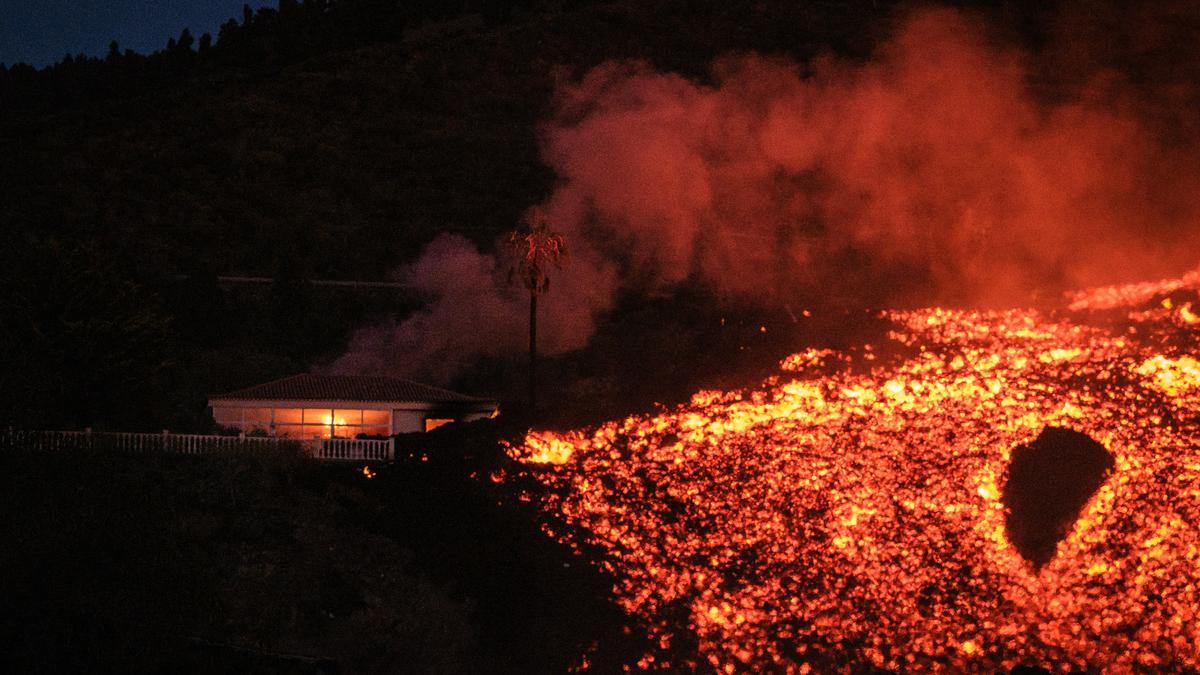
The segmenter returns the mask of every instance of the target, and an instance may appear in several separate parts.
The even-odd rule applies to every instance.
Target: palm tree
[[[530,293],[529,334],[529,408],[532,415],[536,409],[536,364],[537,360],[536,341],[537,297],[549,290],[550,281],[547,271],[550,266],[561,268],[569,258],[564,235],[550,231],[545,221],[538,220],[533,224],[528,224],[510,233],[509,244],[515,259],[509,277],[518,276]]]

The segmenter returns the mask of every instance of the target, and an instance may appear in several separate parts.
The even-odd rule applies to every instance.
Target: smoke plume
[[[803,64],[751,53],[717,60],[707,81],[697,82],[632,61],[606,63],[557,88],[553,117],[542,128],[542,158],[559,176],[558,188],[535,210],[567,238],[573,254],[572,266],[554,276],[542,316],[544,351],[556,353],[581,347],[619,292],[664,289],[685,282],[702,282],[723,298],[752,303],[1028,303],[1033,293],[1177,272],[1196,264],[1200,159],[1192,134],[1164,128],[1141,92],[1110,68],[1088,73],[1046,95],[1034,91],[1035,55],[997,43],[980,20],[958,11],[938,9],[911,14],[866,63],[825,55]],[[428,308],[401,322],[360,331],[338,369],[381,370],[445,379],[480,355],[514,352],[523,346],[526,295],[503,280],[503,265],[460,239],[442,237],[404,275],[430,297]],[[1173,95],[1189,100],[1192,91],[1175,86]]]
[[[392,321],[356,331],[347,353],[332,365],[333,371],[345,373],[390,373],[419,377],[427,381],[444,383],[482,357],[520,352],[527,340],[528,295],[523,286],[508,283],[507,268],[492,255],[479,252],[469,241],[456,235],[442,234],[427,247],[417,262],[402,271],[402,279],[430,301],[425,307],[399,322]],[[612,267],[605,261],[591,258],[586,249],[572,259],[583,267],[577,274],[551,273],[554,292],[542,296],[544,310],[538,313],[549,326],[540,336],[538,348],[550,354],[562,353],[582,347],[594,329],[594,322],[609,305],[617,290]]]

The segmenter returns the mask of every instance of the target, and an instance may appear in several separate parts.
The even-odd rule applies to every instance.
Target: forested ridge
[[[740,49],[799,52],[830,43],[869,42],[869,37],[850,33],[863,21],[858,9],[831,3],[700,4],[672,2],[485,3],[285,2],[277,9],[261,9],[225,24],[218,37],[195,41],[188,31],[152,56],[115,52],[107,58],[68,59],[37,73],[18,65],[0,76],[6,153],[0,163],[5,221],[13,229],[91,238],[175,272],[198,261],[217,265],[222,273],[273,274],[284,259],[307,275],[377,278],[414,254],[436,231],[459,230],[486,244],[550,189],[553,178],[538,160],[537,124],[548,112],[555,77],[576,75],[608,58],[646,58],[666,68],[702,76],[714,55]],[[803,23],[819,24],[820,32],[803,31]]]

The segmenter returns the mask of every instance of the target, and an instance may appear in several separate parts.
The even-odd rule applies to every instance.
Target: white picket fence
[[[10,447],[49,452],[68,452],[74,450],[104,449],[134,453],[151,452],[162,452],[178,454],[203,454],[219,452],[276,448],[281,446],[299,444],[314,458],[325,460],[364,461],[391,461],[394,457],[394,439],[377,440],[359,439],[297,439],[269,437],[200,435],[191,434],[72,431],[56,431],[7,429],[0,432],[0,449]]]

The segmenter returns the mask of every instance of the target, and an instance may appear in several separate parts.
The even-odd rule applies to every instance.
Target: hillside
[[[608,582],[541,533],[532,514],[472,471],[496,461],[495,431],[489,424],[421,439],[432,460],[377,467],[369,479],[359,466],[321,464],[285,451],[201,456],[125,455],[93,450],[50,454],[7,447],[0,453],[1,533],[8,544],[0,554],[0,601],[9,610],[0,621],[0,666],[7,672],[282,672],[295,673],[496,672],[562,672],[599,640],[609,649],[622,618],[603,595]]]
[[[679,2],[622,2],[524,12],[500,22],[474,13],[411,25],[391,38],[349,48],[326,47],[305,58],[262,57],[242,64],[222,56],[241,43],[216,44],[184,75],[73,100],[71,105],[32,113],[10,109],[0,132],[0,222],[6,245],[5,308],[10,316],[0,347],[20,367],[0,378],[5,419],[22,424],[202,429],[204,395],[299,370],[338,354],[351,330],[374,316],[403,314],[416,299],[402,294],[317,291],[303,283],[304,278],[385,279],[441,231],[459,232],[485,248],[553,187],[554,176],[538,161],[537,125],[550,111],[555,78],[576,75],[609,58],[639,58],[701,76],[713,57],[734,49],[809,52],[819,47],[862,48],[886,7],[867,12],[837,4],[764,3],[684,9]],[[281,279],[275,288],[220,287],[216,275],[259,275]],[[63,73],[45,71],[46,86],[56,86]],[[510,383],[484,380],[483,385],[499,392]],[[174,52],[163,52],[138,67],[143,69]],[[124,342],[156,346],[130,352]]]
[[[340,355],[352,330],[378,317],[403,316],[424,299],[403,293],[356,293],[308,287],[306,279],[386,279],[441,232],[457,232],[486,249],[554,188],[556,178],[539,157],[539,125],[553,112],[555,83],[611,59],[643,59],[656,68],[705,81],[718,57],[747,50],[804,61],[825,52],[853,59],[867,55],[910,3],[760,2],[706,3],[657,1],[522,3],[502,12],[490,3],[474,3],[375,22],[363,19],[394,4],[340,2],[297,23],[298,3],[236,19],[193,51],[183,36],[155,56],[120,55],[61,64],[40,74],[12,67],[2,72],[0,132],[0,231],[5,236],[2,309],[11,318],[0,333],[0,355],[17,366],[0,377],[0,419],[18,424],[203,429],[205,395],[308,368]],[[1036,73],[1043,84],[1095,65],[1145,73],[1164,66],[1118,46],[1082,56],[1049,38],[1067,31],[1096,35],[1120,20],[1119,2],[1088,10],[1089,25],[1056,23],[1054,8],[1030,9],[1017,2],[956,2],[986,15],[997,33],[1050,54],[1038,63],[1062,66]],[[620,399],[621,373],[584,381],[628,353],[645,360],[643,328],[722,321],[729,309],[713,307],[701,297],[679,303],[627,300],[600,333],[609,354],[585,354],[548,378]],[[515,362],[502,362],[467,375],[465,384],[503,396],[514,390]],[[221,287],[218,275],[277,277],[274,287]],[[756,330],[762,319],[749,310],[730,320]],[[683,396],[696,378],[670,372]],[[698,346],[695,351],[718,365],[731,359]],[[1172,64],[1173,73],[1194,70],[1194,60]],[[747,341],[731,338],[732,357],[738,357]],[[646,394],[646,402],[669,393],[660,389]]]
[[[4,223],[17,231],[35,230],[89,238],[165,273],[186,271],[197,259],[229,274],[273,274],[283,261],[315,277],[379,278],[410,257],[438,231],[460,230],[482,243],[515,223],[523,210],[546,194],[554,178],[538,163],[537,124],[548,114],[555,76],[577,74],[609,58],[644,58],[664,68],[702,76],[712,58],[730,51],[750,49],[807,56],[819,48],[864,49],[888,12],[882,3],[866,12],[840,4],[744,3],[686,11],[670,2],[589,4],[575,10],[537,12],[491,27],[475,14],[409,29],[396,41],[322,53],[298,62],[212,68],[162,90],[99,102],[10,124],[4,131],[5,156],[0,161]]]

